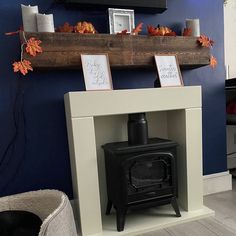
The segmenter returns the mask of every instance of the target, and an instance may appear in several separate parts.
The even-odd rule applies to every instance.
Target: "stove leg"
[[[117,227],[117,231],[120,232],[124,230],[125,218],[127,210],[126,208],[116,208],[116,215]]]
[[[181,217],[180,211],[178,205],[176,198],[177,197],[173,197],[171,200],[171,204],[175,211],[177,217]]]
[[[108,199],[106,211],[106,215],[109,215],[111,211],[112,206],[112,202]]]

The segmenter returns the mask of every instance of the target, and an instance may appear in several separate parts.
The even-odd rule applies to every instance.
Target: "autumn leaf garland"
[[[27,60],[24,59],[24,60],[16,62],[13,63],[13,71],[15,72],[19,72],[23,74],[24,75],[26,75],[30,69],[30,71],[33,71],[33,69],[31,65],[31,62]]]
[[[35,57],[38,54],[36,53],[40,53],[42,52],[42,48],[39,46],[42,42],[33,37],[32,37],[27,41],[26,45],[26,49],[25,49],[28,54],[30,54],[30,55]]]
[[[39,53],[42,53],[42,48],[40,45],[42,42],[39,40],[33,37],[29,38],[31,39],[26,40],[25,35],[23,30],[23,37],[24,41],[21,45],[21,60],[13,63],[12,65],[13,67],[13,71],[15,72],[19,72],[24,75],[25,75],[29,72],[27,71],[33,71],[33,69],[29,60],[23,59],[23,54],[24,50],[30,55],[34,57]]]
[[[169,28],[164,26],[160,26],[156,27],[156,28],[150,25],[147,26],[148,34],[151,36],[176,36],[176,33]]]
[[[214,44],[214,41],[210,39],[210,38],[205,35],[199,35],[201,36],[197,38],[199,39],[197,40],[199,44],[203,47],[212,48]],[[210,67],[214,68],[217,66],[217,62],[218,63],[216,58],[212,55],[211,54],[210,61]]]
[[[200,35],[200,37],[198,39],[199,44],[204,47],[208,47],[208,48],[213,46],[214,45],[214,41],[212,40],[208,37],[204,35]]]
[[[67,22],[65,22],[63,26],[59,26],[56,30],[56,32],[73,33],[78,33],[82,34],[87,33],[94,34],[98,32],[96,30],[92,23],[84,21],[82,22],[76,22],[78,23],[74,26],[71,25]]]

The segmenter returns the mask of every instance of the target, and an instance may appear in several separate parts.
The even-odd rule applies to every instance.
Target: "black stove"
[[[176,200],[178,184],[177,185],[176,150],[178,144],[170,140],[158,138],[150,138],[144,144],[130,145],[130,142],[121,142],[109,143],[102,146],[105,154],[105,162],[108,200],[106,214],[110,214],[112,206],[116,209],[117,229],[119,231],[123,231],[124,229],[126,213],[128,209],[133,208],[150,207],[167,204],[172,204],[177,217],[180,217],[180,211]]]

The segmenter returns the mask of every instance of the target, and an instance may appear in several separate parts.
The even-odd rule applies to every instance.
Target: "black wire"
[[[5,160],[10,149],[13,145],[15,142],[17,136],[18,130],[18,126],[19,116],[17,120],[16,114],[17,116],[16,112],[17,104],[20,93],[20,87],[19,89],[20,85],[18,80],[17,82],[17,87],[15,99],[13,109],[13,120],[14,124],[15,132],[11,140],[7,146],[4,152],[3,153],[2,157],[0,161],[0,167],[1,167]]]
[[[0,172],[4,172],[8,165],[6,165],[13,157],[15,153],[15,146],[17,138],[19,134],[20,122],[22,117],[23,117],[21,125],[22,125],[23,129],[23,133],[24,139],[23,143],[22,156],[17,158],[14,174],[9,173],[10,176],[5,176],[4,181],[5,182],[1,184],[1,195],[5,195],[4,194],[8,188],[11,181],[15,179],[15,178],[19,172],[20,167],[24,159],[25,154],[26,150],[26,142],[27,140],[26,135],[26,131],[25,127],[26,119],[24,109],[24,88],[21,87],[24,83],[24,77],[23,79],[21,74],[17,79],[17,86],[15,99],[13,109],[13,121],[15,129],[15,132],[11,140],[7,146],[0,161]],[[10,151],[12,152],[10,155]]]
[[[17,166],[15,168],[14,174],[11,176],[9,178],[4,184],[1,189],[1,190],[4,194],[6,192],[8,188],[10,183],[15,179],[19,172],[21,166],[25,158],[27,141],[26,134],[26,120],[24,108],[24,92],[23,90],[21,94],[22,96],[22,101],[21,108],[19,112],[21,114],[18,114],[23,116],[22,124],[23,128],[23,133],[24,141],[23,145],[22,156],[19,158],[18,156],[17,161],[18,159]],[[19,131],[18,129],[17,132]]]

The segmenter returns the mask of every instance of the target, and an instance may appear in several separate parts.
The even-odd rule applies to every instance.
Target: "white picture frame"
[[[81,60],[84,78],[86,90],[88,91],[99,90],[111,90],[113,89],[111,73],[110,68],[108,55],[106,54],[81,54]]]
[[[181,73],[178,62],[177,57],[175,54],[158,54],[154,56],[157,69],[158,76],[160,83],[161,87],[184,86],[183,82]]]
[[[123,30],[127,30],[127,33],[131,33],[134,28],[135,28],[134,15],[134,10],[126,9],[108,8],[109,20],[109,26],[110,34],[116,34],[122,32]]]

